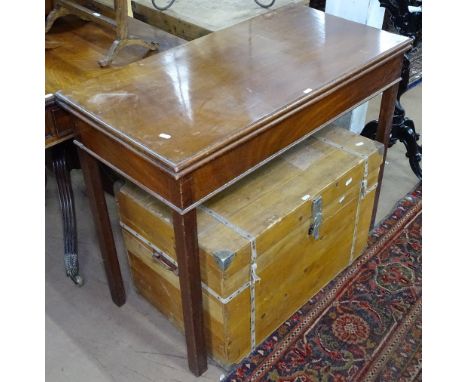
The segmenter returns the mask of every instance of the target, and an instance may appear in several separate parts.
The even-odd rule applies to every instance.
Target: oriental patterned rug
[[[230,382],[253,381],[310,382],[377,381],[388,382],[421,380],[422,365],[421,284],[422,268],[422,191],[419,187],[399,202],[395,209],[371,234],[367,251],[299,310],[224,379]]]

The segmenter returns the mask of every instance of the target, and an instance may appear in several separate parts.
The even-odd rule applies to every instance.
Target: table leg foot
[[[207,355],[205,341],[203,319],[202,292],[201,285],[199,257],[196,210],[193,210],[184,215],[174,212],[173,217],[176,243],[176,247],[182,303],[187,352],[189,368],[195,376],[199,376],[207,370]]]
[[[61,147],[56,147],[53,152],[53,157],[52,161],[53,169],[57,182],[60,206],[62,215],[64,243],[64,262],[66,274],[77,286],[83,286],[83,279],[79,274],[79,265],[77,249],[77,237],[76,220],[73,193],[70,175],[70,169],[67,162],[66,151]]]
[[[123,39],[118,39],[114,41],[109,50],[105,58],[99,61],[99,65],[102,67],[105,67],[109,66],[123,48],[130,45],[137,45],[142,46],[148,49],[153,51],[159,49],[159,44],[153,41],[148,41],[143,39],[137,38],[127,38]]]
[[[96,228],[102,259],[112,299],[117,306],[121,306],[125,303],[126,297],[122,276],[116,250],[105,198],[99,165],[96,159],[81,149],[78,149],[79,156],[87,191],[91,210]]]

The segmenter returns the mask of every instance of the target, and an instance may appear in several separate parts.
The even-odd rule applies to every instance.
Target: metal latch
[[[313,200],[312,203],[312,217],[311,219],[312,221],[308,231],[309,236],[313,235],[313,236],[316,241],[319,237],[319,230],[322,223],[322,198],[320,195],[319,197]]]

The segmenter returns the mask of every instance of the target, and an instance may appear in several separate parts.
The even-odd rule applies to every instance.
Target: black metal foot
[[[398,141],[402,142],[405,146],[407,151],[406,156],[409,160],[409,163],[412,170],[419,179],[422,179],[422,169],[421,165],[422,153],[422,147],[417,143],[420,137],[416,132],[413,121],[407,118],[404,118],[400,124],[393,124],[389,142],[389,147],[391,147]],[[361,134],[361,135],[373,140],[375,141],[378,122],[374,120],[366,124]]]
[[[63,223],[64,251],[64,262],[66,274],[77,286],[82,286],[84,282],[82,277],[79,274],[79,266],[77,248],[77,240],[76,221],[73,194],[70,176],[70,170],[67,162],[66,151],[61,147],[55,147],[53,153],[52,164],[58,187],[58,191]]]

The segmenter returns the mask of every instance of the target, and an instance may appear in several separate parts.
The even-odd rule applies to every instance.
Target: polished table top
[[[66,89],[59,96],[60,100],[81,111],[86,110],[86,114],[102,128],[177,172],[261,127],[264,122],[273,116],[277,117],[289,108],[314,97],[378,61],[409,44],[407,38],[332,16],[310,8],[297,6],[288,6],[196,40],[98,77],[83,84]]]

